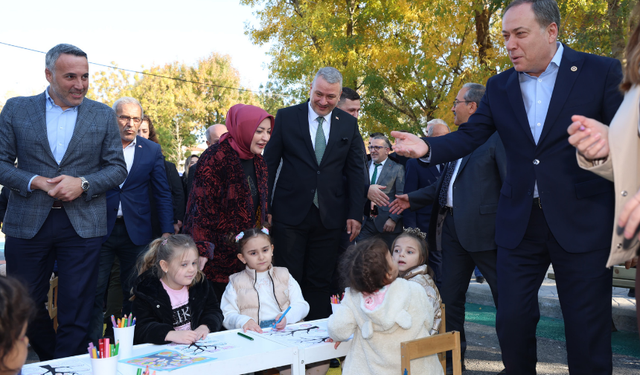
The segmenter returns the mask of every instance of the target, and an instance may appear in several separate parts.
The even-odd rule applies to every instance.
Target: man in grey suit
[[[428,240],[431,249],[435,248],[436,237],[441,236],[443,278],[440,292],[445,308],[447,331],[461,331],[461,344],[463,364],[466,345],[464,326],[466,292],[468,288],[470,277],[476,265],[480,270],[490,286],[497,307],[497,274],[496,270],[497,248],[495,241],[495,219],[501,186],[506,176],[506,157],[504,148],[498,134],[494,134],[486,143],[470,154],[448,164],[438,180],[431,185],[399,197],[390,205],[392,212],[402,211],[397,208],[410,208],[416,210],[433,203]],[[457,126],[465,122],[476,111],[486,87],[475,83],[467,83],[460,90],[453,104],[454,122]]]
[[[108,106],[85,98],[89,78],[87,54],[73,45],[61,44],[54,47],[47,53],[45,75],[50,85],[42,94],[30,97],[19,97],[8,100],[0,115],[0,183],[12,189],[3,230],[6,236],[5,251],[8,274],[22,279],[28,287],[37,307],[37,316],[27,331],[32,346],[41,360],[70,356],[86,352],[86,336],[95,293],[101,237],[107,233],[106,191],[119,185],[127,176],[115,113]],[[58,304],[58,331],[54,332],[52,323],[44,306],[55,261],[57,261],[59,275]],[[18,158],[18,168],[13,167]]]
[[[403,166],[395,162],[388,157],[391,148],[391,144],[388,138],[383,135],[376,135],[370,139],[369,144],[371,159],[367,164],[368,176],[371,185],[378,185],[391,201],[395,196],[403,193],[405,180],[405,171]],[[402,217],[401,214],[390,214],[388,206],[381,206],[377,207],[377,214],[374,214],[375,210],[371,201],[367,201],[367,204],[372,206],[372,212],[369,217],[365,218],[365,222],[357,241],[363,240],[377,235],[385,241],[390,248],[394,240],[403,229]]]

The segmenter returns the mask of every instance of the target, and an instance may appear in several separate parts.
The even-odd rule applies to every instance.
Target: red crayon
[[[105,358],[104,355],[104,339],[99,339],[99,353],[100,357],[98,358]]]

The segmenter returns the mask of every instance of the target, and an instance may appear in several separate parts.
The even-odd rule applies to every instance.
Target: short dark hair
[[[68,54],[80,57],[84,57],[87,58],[87,54],[79,48],[69,44],[58,44],[49,50],[46,55],[45,60],[45,65],[47,69],[53,73],[55,72],[55,65],[57,61],[61,54]]]
[[[381,136],[385,137],[384,133],[378,132],[374,132],[369,135],[369,138],[373,138]]]
[[[344,101],[345,99],[354,100],[360,100],[361,98],[359,94],[354,90],[348,87],[344,87],[343,86],[342,91],[339,102],[340,101]]]
[[[364,293],[373,293],[389,283],[388,275],[391,271],[385,254],[389,254],[389,247],[382,239],[374,237],[357,243],[356,245],[350,247],[344,255],[341,261],[340,266],[341,275],[343,275],[345,286]]]
[[[14,346],[19,339],[23,329],[33,317],[35,313],[34,303],[29,296],[27,289],[21,282],[12,277],[0,277],[0,371],[18,371],[19,369],[8,368],[4,361],[9,352],[11,352]]]
[[[465,101],[470,101],[475,102],[479,106],[482,98],[486,90],[485,86],[475,83],[467,83],[462,86],[468,89],[464,96]]]
[[[556,0],[514,0],[506,7],[502,13],[503,18],[507,11],[513,7],[528,3],[532,4],[532,9],[537,21],[541,27],[545,28],[552,23],[556,23],[559,32],[561,23],[560,12]]]
[[[369,138],[374,139],[379,139],[385,141],[386,144],[389,149],[393,148],[389,140],[386,136],[382,135],[377,135]]]

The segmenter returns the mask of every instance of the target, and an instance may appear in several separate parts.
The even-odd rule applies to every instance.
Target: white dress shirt
[[[128,173],[130,172],[132,165],[134,161],[136,142],[137,138],[134,139],[130,144],[123,148],[124,157],[126,164]],[[122,209],[121,202],[119,202],[117,217],[122,217],[123,215]],[[121,189],[126,181],[126,179],[119,186]]]
[[[384,165],[388,159],[388,157],[380,163],[378,164],[382,164],[378,167],[378,173],[377,171],[376,180],[372,183],[376,185],[379,178]],[[375,164],[372,159],[369,169],[369,180],[370,182],[375,168]]]
[[[453,186],[458,173],[462,158],[455,160],[455,168],[450,181],[447,192],[447,207],[453,207]]]
[[[314,149],[315,151],[315,141],[318,124],[317,117],[324,117],[323,127],[323,131],[325,136],[325,146],[328,141],[330,133],[331,117],[332,112],[331,112],[325,116],[320,116],[316,114],[311,106],[310,102],[308,103],[309,109],[309,113],[308,117],[309,125],[309,129],[311,140]]]

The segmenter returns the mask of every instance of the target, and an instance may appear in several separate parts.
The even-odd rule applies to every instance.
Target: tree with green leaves
[[[509,0],[331,0],[317,1],[295,0],[241,0],[242,4],[256,8],[257,26],[248,26],[246,32],[255,44],[273,43],[269,53],[273,57],[269,67],[276,85],[299,101],[305,99],[314,73],[323,66],[334,66],[342,72],[345,86],[358,90],[363,97],[360,124],[365,132],[405,129],[416,132],[430,119],[439,117],[452,124],[451,103],[460,87],[467,82],[485,83],[489,77],[511,67],[501,36],[501,14]],[[628,34],[635,24],[630,25],[628,19],[632,9],[637,6],[639,0],[568,0],[559,2],[563,23],[559,39],[577,50],[620,58]]]
[[[185,149],[196,144],[196,134],[202,133],[205,128],[216,123],[224,123],[227,110],[236,103],[260,105],[256,95],[241,86],[239,72],[232,66],[230,56],[213,53],[209,57],[200,59],[192,66],[177,62],[152,67],[132,76],[125,71],[112,69],[105,72],[97,72],[93,76],[89,97],[111,105],[120,97],[129,96],[136,98],[141,102],[145,114],[152,118],[164,153],[167,159],[177,164],[187,156]]]

